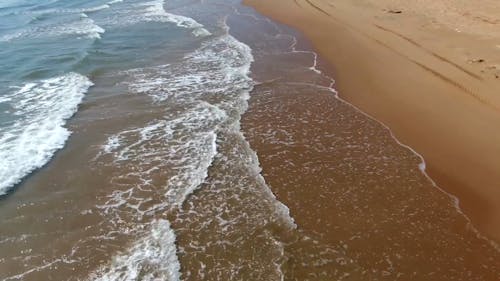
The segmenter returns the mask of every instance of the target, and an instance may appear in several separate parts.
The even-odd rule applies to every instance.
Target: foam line
[[[321,88],[322,89],[327,90],[333,93],[336,99],[353,108],[353,109],[379,124],[388,131],[392,139],[399,145],[408,150],[420,159],[418,166],[419,169],[426,179],[437,189],[448,196],[453,201],[456,211],[462,215],[466,219],[468,227],[475,233],[477,237],[486,241],[500,253],[500,245],[484,236],[477,230],[468,216],[464,213],[460,207],[460,203],[459,198],[452,194],[447,192],[438,185],[429,175],[426,170],[426,163],[424,157],[411,147],[408,145],[400,141],[388,125],[377,119],[373,116],[363,111],[353,104],[340,97],[338,91],[334,88],[335,80],[331,77],[322,72],[319,68],[318,63],[319,57],[317,53],[313,51],[297,50],[296,46],[298,43],[297,37],[283,33],[276,23],[269,21],[277,31],[279,36],[285,36],[291,38],[291,43],[289,47],[290,53],[305,53],[313,55],[313,64],[309,69],[319,74],[330,81],[330,83],[328,87],[321,86],[316,84],[301,84],[304,85],[308,85]],[[257,18],[252,16],[256,20],[263,20]]]
[[[100,268],[89,276],[89,281],[131,281],[137,280],[150,281],[162,280],[169,281],[177,281],[181,280],[180,265],[177,255],[177,249],[175,244],[176,238],[174,231],[172,229],[168,220],[161,219],[151,223],[150,230],[148,234],[136,242],[126,251],[114,257],[110,265]],[[156,270],[151,271],[152,267]]]
[[[16,121],[6,127],[0,128],[0,177],[0,194],[4,194],[27,175],[44,165],[50,160],[55,152],[63,147],[70,134],[69,130],[64,127],[66,122],[76,111],[86,92],[94,84],[86,77],[76,73],[71,73],[57,77],[25,84],[18,90],[6,96],[10,99],[10,104],[13,108]]]
[[[14,40],[25,39],[29,38],[30,39],[53,37],[72,35],[86,37],[92,39],[100,39],[105,30],[97,24],[84,13],[82,13],[80,18],[73,21],[56,25],[50,25],[40,26],[24,29],[14,33],[6,34],[0,38],[0,42],[9,42]]]
[[[164,0],[154,0],[152,1],[146,2],[134,5],[134,9],[135,15],[132,16],[125,19],[128,23],[135,23],[143,21],[146,22],[152,21],[155,22],[165,22],[172,23],[182,28],[193,29],[192,33],[196,36],[202,37],[212,35],[209,31],[205,29],[203,25],[199,23],[195,20],[191,18],[166,12],[164,8],[165,3]]]

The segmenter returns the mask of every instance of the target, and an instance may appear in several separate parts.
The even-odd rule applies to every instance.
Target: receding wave
[[[208,30],[206,30],[202,24],[191,18],[166,12],[164,8],[164,0],[154,0],[146,2],[133,4],[130,10],[126,10],[122,11],[122,14],[117,15],[113,20],[115,24],[125,25],[134,24],[141,22],[153,22],[172,23],[183,28],[192,29],[195,36],[207,36],[211,34]]]
[[[164,108],[165,113],[143,126],[130,128],[112,135],[103,144],[97,162],[119,168],[120,172],[113,176],[117,186],[98,208],[104,213],[124,222],[137,221],[139,225],[123,224],[124,232],[133,233],[132,242],[128,249],[115,255],[111,263],[100,269],[100,280],[135,280],[138,270],[149,280],[156,278],[171,280],[163,276],[166,269],[157,266],[157,261],[163,261],[175,248],[155,243],[158,224],[153,218],[180,210],[197,189],[202,191],[209,177],[209,170],[217,159],[228,159],[233,167],[249,174],[253,180],[260,171],[254,152],[237,156],[239,149],[228,150],[225,143],[233,138],[235,147],[244,147],[245,151],[250,150],[239,129],[240,116],[246,109],[246,101],[254,82],[248,75],[253,58],[249,47],[227,34],[205,41],[199,49],[185,56],[181,62],[126,71],[119,75],[127,75],[126,84],[132,93],[151,97],[153,103]],[[259,195],[269,200],[271,210],[278,218],[294,226],[286,207],[277,201],[261,179],[257,181]],[[227,186],[237,186],[241,184],[237,174],[229,175],[220,181],[227,181]],[[235,200],[244,200],[247,196],[236,194],[227,194]],[[144,227],[149,217],[153,222]],[[219,151],[219,145],[224,145],[223,149]],[[236,188],[232,191],[238,193],[240,189]],[[145,268],[144,263],[153,265]],[[170,263],[163,262],[164,267]]]
[[[73,21],[54,25],[42,25],[24,29],[14,33],[7,34],[1,37],[0,38],[0,42],[8,42],[13,40],[22,39],[44,38],[73,35],[93,39],[97,39],[106,31],[83,13],[79,18]]]
[[[11,187],[20,182],[23,178],[34,170],[46,164],[57,150],[63,147],[70,134],[69,130],[64,127],[65,121],[75,113],[86,92],[93,84],[88,78],[76,73],[70,73],[62,76],[25,84],[17,90],[5,96],[3,102],[7,103],[12,109],[14,120],[5,127],[0,127],[0,171],[0,194],[5,194]]]
[[[51,9],[43,10],[35,12],[30,12],[30,14],[64,14],[69,13],[67,14],[74,13],[91,13],[110,8],[110,3],[102,5],[84,8],[70,9]]]
[[[91,274],[89,280],[96,281],[131,281],[135,280],[152,281],[158,280],[171,281],[175,281],[180,280],[180,264],[176,255],[175,236],[173,231],[170,227],[170,223],[166,220],[163,219],[152,222],[150,233],[133,244],[128,251],[115,257],[110,265],[102,268]]]

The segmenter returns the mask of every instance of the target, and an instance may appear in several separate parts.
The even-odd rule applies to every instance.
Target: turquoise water
[[[193,19],[168,13],[163,9],[163,1],[73,1],[12,1],[2,4],[0,11],[0,57],[2,61],[0,73],[0,157],[4,160],[0,164],[0,194],[5,194],[31,172],[47,163],[54,153],[63,146],[70,133],[64,126],[66,122],[77,110],[78,106],[93,83],[92,78],[106,73],[151,65],[160,58],[164,60],[166,53],[173,50],[178,53],[190,48],[199,38],[207,36],[209,32]]]
[[[0,196],[0,280],[153,280],[460,280],[499,280],[498,252],[474,230],[449,197],[436,189],[418,167],[422,159],[395,141],[388,129],[337,97],[333,79],[321,71],[321,61],[297,33],[266,18],[232,0],[1,1],[0,2]],[[267,183],[290,208],[278,201]]]
[[[249,93],[255,84],[250,75],[250,67],[254,59],[252,49],[231,35],[228,18],[237,14],[241,8],[238,1],[81,1],[13,2],[1,8],[2,28],[0,38],[3,68],[2,73],[0,143],[0,189],[0,219],[3,223],[0,232],[0,280],[199,280],[201,275],[213,280],[222,271],[229,279],[267,275],[280,279],[280,251],[283,246],[270,230],[277,227],[290,230],[295,227],[286,207],[277,201],[259,174],[258,160],[239,130],[241,116],[246,109]],[[262,242],[269,244],[264,251],[270,254],[254,260],[256,245]],[[194,205],[188,198],[200,190],[209,197]],[[224,227],[198,233],[198,229],[219,223]],[[235,249],[232,255],[220,249],[229,245]],[[247,20],[255,21],[255,14],[250,9]],[[203,241],[209,242],[205,247],[190,248]],[[261,231],[262,222],[269,223],[269,230]],[[206,271],[198,269],[214,262]],[[250,236],[244,236],[249,232],[260,232]],[[180,236],[183,244],[175,239]]]

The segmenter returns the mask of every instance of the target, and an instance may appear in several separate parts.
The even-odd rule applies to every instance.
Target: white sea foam
[[[104,144],[102,150],[103,148],[104,153],[110,153],[114,150],[120,146],[120,137],[119,135],[116,135],[109,137],[106,143]]]
[[[82,100],[89,87],[93,85],[89,79],[79,74],[70,73],[65,75],[23,85],[20,89],[6,96],[10,99],[10,105],[13,109],[15,121],[8,126],[0,128],[0,176],[0,194],[4,194],[10,188],[34,170],[46,164],[57,150],[63,147],[71,132],[64,127],[65,121],[77,111],[77,106]]]
[[[107,3],[109,4],[104,4],[99,6],[87,8],[82,9],[79,12],[87,13],[94,12],[110,8],[110,4],[113,4],[111,3]]]
[[[180,264],[176,255],[175,234],[168,221],[163,219],[155,221],[151,224],[151,230],[146,235],[136,242],[124,253],[115,256],[109,265],[100,269],[91,275],[89,280],[98,281],[130,281],[134,280],[153,281],[159,280],[170,281],[175,281],[180,280]]]
[[[164,0],[154,0],[146,2],[132,5],[132,9],[124,11],[124,13],[114,20],[115,24],[123,24],[121,25],[135,24],[141,22],[153,22],[172,23],[183,28],[192,29],[195,36],[208,36],[212,34],[209,31],[205,29],[203,25],[191,18],[166,12],[164,8]]]
[[[14,13],[15,14],[19,14],[28,15],[36,18],[37,16],[51,14],[68,14],[91,13],[110,8],[111,3],[106,3],[108,4],[104,4],[96,6],[84,8],[75,8],[65,9],[63,8],[45,9],[33,11],[25,11]]]
[[[209,39],[197,50],[187,55],[179,62],[147,68],[135,69],[119,73],[126,76],[126,84],[133,93],[148,95],[166,111],[165,115],[142,126],[130,128],[110,136],[104,144],[97,160],[107,157],[102,163],[120,168],[120,172],[115,178],[117,183],[112,194],[106,197],[99,207],[103,213],[118,217],[115,221],[131,221],[131,216],[141,222],[158,214],[164,214],[183,206],[195,190],[204,187],[211,166],[216,159],[222,158],[235,159],[227,164],[247,173],[253,179],[257,180],[256,192],[265,198],[270,199],[272,215],[295,227],[286,206],[277,201],[261,176],[257,156],[250,148],[239,129],[240,116],[246,110],[249,93],[253,85],[253,80],[248,76],[253,58],[250,48],[228,34],[223,36]],[[111,265],[101,270],[100,280],[132,280],[140,270],[147,276],[161,276],[163,269],[158,270],[154,262],[152,268],[144,268],[144,262],[149,262],[151,256],[166,256],[162,251],[173,252],[172,248],[149,247],[155,240],[148,235],[132,245],[126,252],[115,257]],[[236,138],[236,147],[245,151],[219,151],[218,142],[220,136]],[[245,175],[227,174],[228,185],[237,193],[244,180],[240,181]],[[229,230],[231,222],[226,222]],[[223,217],[216,217],[223,221]]]
[[[149,184],[150,179],[157,169],[175,167],[176,173],[168,179],[164,187],[164,202],[170,207],[180,206],[189,194],[199,187],[206,177],[208,168],[217,152],[216,143],[217,136],[215,130],[216,126],[227,118],[224,112],[216,107],[200,101],[192,108],[174,119],[154,121],[142,128],[127,130],[115,135],[111,136],[103,147],[103,152],[113,154],[115,161],[115,165],[125,166],[129,165],[140,166],[135,168],[132,177],[139,171],[144,183]],[[125,202],[114,194],[111,199],[103,207],[108,210],[110,206],[114,208],[118,205],[117,202]],[[156,169],[150,169],[152,165]],[[146,210],[150,212],[155,210]]]
[[[30,14],[67,14],[76,13],[74,14],[83,13],[91,13],[110,8],[110,4],[108,3],[109,4],[105,4],[97,6],[85,8],[69,9],[51,9],[43,10],[35,12],[30,12]]]
[[[165,102],[165,108],[173,111],[162,118],[148,123],[145,127],[131,128],[109,137],[98,157],[112,155],[114,159],[114,166],[120,166],[124,171],[131,170],[130,174],[119,174],[120,180],[129,179],[135,183],[111,194],[108,199],[100,208],[109,213],[118,208],[133,208],[135,213],[140,216],[144,214],[181,206],[189,195],[201,185],[208,175],[208,169],[217,153],[217,131],[228,125],[226,122],[234,123],[234,112],[242,113],[245,107],[243,103],[248,97],[247,91],[251,89],[252,81],[247,75],[253,59],[250,48],[229,35],[209,40],[201,48],[186,56],[181,63],[131,70],[121,73],[129,76],[127,85],[134,92],[151,96],[155,102]],[[140,190],[149,189],[153,186],[155,191],[163,194],[162,203],[146,209],[130,205],[127,201],[136,188]],[[164,182],[154,182],[150,179],[157,177],[158,171],[170,173]],[[211,103],[206,100],[214,99],[218,102]]]
[[[180,205],[205,179],[210,165],[217,152],[217,131],[222,128],[230,129],[239,132],[239,117],[246,109],[246,105],[253,82],[248,76],[253,58],[250,47],[228,35],[206,41],[197,51],[185,56],[181,64],[165,65],[144,69],[138,69],[125,72],[133,77],[128,85],[133,92],[149,94],[156,102],[166,102],[171,106],[178,104],[187,107],[183,113],[173,119],[168,117],[164,120],[157,121],[143,128],[128,130],[109,138],[102,150],[112,152],[117,161],[129,164],[134,162],[149,163],[154,159],[159,157],[163,158],[162,164],[168,167],[176,167],[177,174],[171,177],[165,187],[168,206]],[[293,225],[288,208],[276,200],[276,211]],[[260,169],[256,153],[251,153],[254,159],[250,168],[253,174],[260,174]],[[216,96],[224,97],[216,106],[201,100]],[[121,197],[107,203],[116,207],[116,202],[124,202]],[[265,186],[264,178],[260,178],[261,184]],[[268,195],[274,199],[272,192],[268,190]],[[122,143],[122,140],[129,140],[129,143]],[[143,176],[148,177],[147,173],[141,172]],[[237,133],[243,140],[243,134]],[[238,115],[228,116],[234,112]],[[169,150],[161,148],[165,145]],[[121,146],[115,146],[119,142]]]
[[[178,99],[193,100],[209,94],[223,94],[230,95],[235,89],[248,90],[252,87],[253,82],[248,76],[253,58],[250,47],[237,40],[231,36],[227,35],[204,42],[201,48],[192,53],[185,56],[182,64],[174,65],[165,65],[144,69],[137,69],[123,72],[134,76],[133,82],[128,84],[130,89],[135,92],[148,94],[156,101],[163,101],[174,98]],[[239,102],[242,94],[237,90],[237,95],[233,101]]]
[[[1,37],[0,38],[0,42],[7,42],[18,39],[56,37],[60,36],[75,35],[79,37],[82,37],[94,39],[99,39],[101,34],[105,32],[103,28],[96,24],[92,19],[88,18],[84,12],[80,18],[73,21],[56,25],[47,25],[37,26],[18,31],[18,32],[7,34]]]
[[[6,97],[0,96],[0,103],[6,102],[11,100],[11,98],[10,97]]]

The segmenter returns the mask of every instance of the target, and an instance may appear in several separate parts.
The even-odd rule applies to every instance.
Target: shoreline
[[[363,115],[379,124],[388,131],[392,138],[397,144],[406,149],[418,157],[422,161],[418,164],[418,168],[422,174],[429,182],[432,186],[450,198],[453,202],[456,209],[459,214],[463,215],[472,231],[476,234],[478,238],[486,241],[500,253],[500,247],[496,240],[489,237],[484,236],[474,225],[470,218],[463,211],[460,207],[460,199],[456,196],[448,192],[444,189],[439,186],[435,181],[428,173],[427,168],[427,164],[425,158],[411,147],[406,144],[401,142],[391,129],[384,123],[374,117],[363,111],[354,105],[343,99],[335,91],[335,98],[351,107],[358,112]]]
[[[456,51],[443,45],[453,42],[466,42],[470,50],[483,51],[479,45],[490,39],[483,39],[477,42],[467,42],[471,38],[479,38],[478,35],[456,33],[441,26],[437,33],[448,40],[430,45],[428,29],[422,28],[427,19],[419,18],[417,13],[409,15],[388,13],[367,4],[359,15],[353,14],[361,8],[343,2],[332,4],[320,0],[310,1],[294,1],[280,0],[272,3],[255,0],[246,0],[245,4],[249,5],[273,19],[296,28],[311,40],[319,55],[334,67],[335,86],[340,98],[389,128],[398,142],[405,144],[424,158],[427,168],[425,172],[436,183],[437,187],[458,200],[460,208],[480,232],[496,242],[500,241],[500,226],[495,224],[500,216],[500,191],[497,187],[500,176],[494,173],[500,168],[500,160],[496,156],[500,155],[500,133],[494,126],[500,123],[499,98],[494,93],[500,86],[500,81],[477,69],[477,65],[459,60]],[[483,53],[486,62],[495,61],[495,53]],[[394,31],[398,21],[405,23],[405,31]],[[386,65],[385,69],[381,72],[380,65]],[[410,34],[416,38],[405,35]]]

